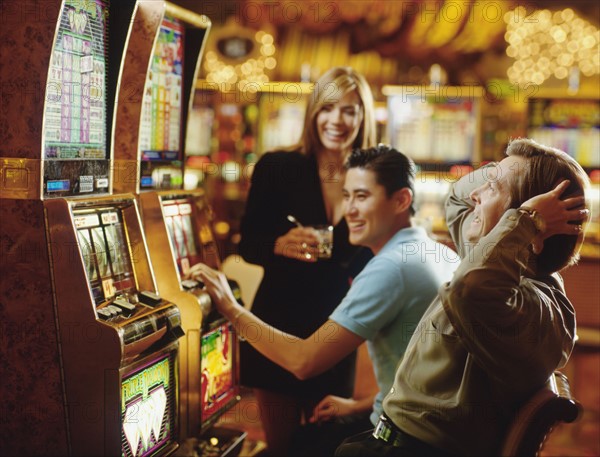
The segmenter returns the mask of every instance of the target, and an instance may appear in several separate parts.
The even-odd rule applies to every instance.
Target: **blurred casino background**
[[[593,183],[588,195],[592,213],[578,265],[564,270],[565,288],[577,311],[577,344],[565,370],[574,395],[585,408],[580,420],[554,431],[541,456],[600,456],[600,97],[600,3],[596,0],[550,1],[472,0],[189,0],[99,1],[77,0],[15,1],[0,2],[3,44],[2,77],[1,164],[11,171],[1,181],[3,251],[28,254],[26,263],[12,257],[4,266],[0,323],[17,331],[0,333],[7,344],[5,377],[14,395],[6,395],[0,441],[5,437],[26,447],[18,437],[25,432],[49,454],[63,438],[62,420],[47,423],[42,412],[47,399],[63,408],[62,375],[52,362],[64,348],[79,356],[80,346],[69,340],[54,344],[39,336],[58,331],[57,315],[66,316],[70,325],[73,310],[81,311],[79,295],[58,305],[50,272],[59,264],[57,278],[71,278],[72,268],[40,255],[29,233],[46,241],[47,212],[42,211],[53,198],[80,193],[79,204],[94,200],[93,176],[78,172],[82,132],[88,133],[87,119],[63,100],[77,100],[87,112],[86,92],[67,89],[61,102],[61,82],[69,89],[81,83],[71,79],[77,68],[107,85],[95,112],[113,131],[95,122],[96,138],[115,136],[111,151],[91,148],[88,164],[102,156],[103,176],[96,180],[96,192],[135,192],[148,197],[152,191],[190,191],[203,226],[198,241],[214,247],[207,221],[212,225],[220,253],[212,258],[239,263],[240,225],[255,163],[268,151],[297,143],[301,132],[307,100],[316,79],[331,66],[350,65],[365,76],[374,91],[378,141],[391,144],[413,158],[417,166],[415,223],[424,226],[434,238],[450,243],[443,215],[444,199],[453,181],[484,163],[501,159],[509,138],[528,137],[566,151],[582,165]],[[171,81],[185,81],[170,92],[177,111],[191,99],[181,118],[173,114],[166,125],[179,134],[167,135],[178,147],[154,150],[149,144],[152,135],[160,130],[151,124],[172,108],[150,109]],[[245,391],[239,404],[221,418],[222,425],[248,430],[247,447],[265,441],[258,418],[246,414],[255,400]],[[71,49],[71,38],[52,41],[54,34],[68,27],[84,30],[87,16],[74,10],[93,10],[94,33],[74,41],[79,46],[92,41],[101,50],[96,61]],[[363,346],[360,351],[356,395],[367,395],[375,386],[370,362]],[[188,55],[200,56],[198,71],[184,55],[182,42],[163,48],[167,36],[175,43],[185,28]],[[155,69],[178,60],[178,79],[154,78]],[[171,252],[149,245],[162,255],[156,266],[173,274]],[[20,397],[30,398],[38,428],[21,425],[20,419],[32,420]],[[106,299],[98,307],[106,312],[114,295],[112,277],[102,291]],[[160,23],[152,20],[168,5],[168,28],[155,35]],[[84,308],[86,323],[97,326],[101,316]],[[61,2],[68,12],[58,24],[47,19],[57,14]],[[63,164],[69,176],[49,179],[50,173],[61,172]],[[38,146],[49,144],[40,166]],[[159,218],[146,226],[147,234],[163,222]],[[95,271],[93,256],[84,254],[90,271]],[[45,100],[37,95],[48,75]],[[121,12],[134,6],[139,7],[133,17]],[[86,299],[92,286],[80,282]],[[31,363],[31,353],[46,363]],[[87,437],[75,436],[85,449]],[[104,21],[95,8],[115,21]],[[103,389],[90,389],[91,394],[105,394]],[[197,315],[196,298],[189,308]],[[242,456],[260,450],[246,448]],[[46,102],[47,114],[38,109]]]
[[[500,158],[509,137],[530,136],[568,150],[589,170],[592,178],[597,181],[598,155],[599,20],[600,10],[597,2],[427,1],[276,1],[196,2],[182,0],[179,5],[208,16],[213,24],[206,46],[190,124],[199,128],[188,129],[186,186],[207,186],[214,198],[221,224],[216,225],[228,253],[235,253],[239,217],[242,210],[253,163],[267,150],[296,142],[311,84],[324,70],[337,65],[349,65],[365,75],[374,90],[380,141],[392,143],[417,160],[424,170],[443,173],[432,186],[424,173],[423,215],[436,231],[445,231],[434,204],[428,204],[445,193],[449,180],[464,167]],[[468,133],[451,135],[451,131]]]
[[[264,152],[297,141],[311,84],[329,67],[348,64],[366,76],[375,93],[379,140],[390,143],[413,157],[419,166],[417,222],[425,225],[435,237],[447,238],[441,205],[452,180],[484,162],[501,159],[508,138],[527,136],[567,151],[583,165],[594,184],[590,195],[593,213],[579,267],[564,272],[568,290],[577,307],[581,338],[567,370],[576,395],[586,407],[585,420],[556,432],[543,455],[599,455],[600,373],[600,302],[599,276],[600,238],[598,222],[600,169],[600,4],[595,1],[439,1],[265,0],[196,2],[181,0],[179,5],[209,17],[213,25],[206,46],[187,136],[185,187],[205,187],[213,205],[215,230],[224,257],[237,254],[239,226],[254,164]]]

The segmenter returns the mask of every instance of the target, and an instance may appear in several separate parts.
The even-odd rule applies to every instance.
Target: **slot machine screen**
[[[51,55],[45,97],[43,130],[44,197],[54,197],[84,194],[108,193],[109,187],[109,158],[107,154],[106,72],[107,56],[106,42],[108,31],[108,2],[104,0],[66,0],[59,19],[58,29]]]
[[[529,98],[528,103],[528,117],[527,136],[543,144],[547,144],[560,149],[566,152],[577,160],[583,167],[596,168],[600,166],[600,101],[596,99]]]
[[[389,115],[388,132],[391,144],[395,147],[407,153],[418,163],[431,161],[439,163],[471,163],[477,156],[477,140],[478,114],[480,107],[480,100],[466,92],[461,96],[450,96],[421,94],[417,95],[408,94],[396,95],[388,97],[388,111]]]
[[[165,223],[167,227],[172,247],[177,263],[180,275],[185,276],[190,267],[202,260],[201,253],[197,246],[194,226],[192,202],[187,199],[163,200],[163,211]]]
[[[96,305],[108,300],[119,293],[126,292],[135,288],[135,279],[121,212],[119,208],[111,207],[81,210],[74,210],[73,214],[75,226],[77,230],[78,243],[84,262],[88,279]]]
[[[212,425],[220,415],[224,413],[237,399],[237,383],[235,367],[236,348],[235,341],[236,336],[230,323],[226,322],[203,334],[201,341],[201,427],[203,431]]]
[[[122,395],[121,416],[123,425],[122,436],[122,457],[156,455],[161,448],[168,444],[174,439],[176,411],[176,401],[175,366],[176,351],[164,353],[130,372],[123,377],[121,388]]]
[[[181,188],[183,182],[181,167],[176,163],[182,160],[181,138],[183,83],[184,27],[178,19],[166,15],[161,25],[148,72],[142,100],[142,110],[139,134],[139,144],[141,159],[141,175],[140,184],[141,188]]]
[[[300,139],[303,130],[296,127],[303,124],[305,115],[307,102],[307,97],[291,97],[284,94],[266,93],[261,96],[259,103],[259,115],[258,153],[262,155],[265,152],[278,148],[291,146],[297,143]]]

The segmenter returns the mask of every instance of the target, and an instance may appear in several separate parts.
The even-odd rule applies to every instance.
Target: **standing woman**
[[[376,134],[373,95],[364,77],[348,67],[336,67],[329,70],[316,82],[308,103],[302,136],[299,144],[290,149],[267,153],[256,163],[244,216],[241,222],[240,254],[248,262],[264,266],[264,276],[254,300],[252,311],[265,322],[285,332],[307,338],[322,325],[345,295],[353,277],[357,275],[372,256],[369,249],[349,245],[348,232],[342,209],[343,163],[354,147],[367,148],[376,145]],[[303,418],[308,419],[318,401],[328,394],[352,398],[355,373],[355,352],[328,371],[309,380],[301,381],[257,352],[249,344],[241,342],[241,384],[254,388],[270,455],[283,455],[287,453],[291,437]],[[317,259],[313,248],[317,240],[311,228],[294,226],[288,219],[290,214],[304,226],[334,225],[334,245],[331,259]],[[335,339],[335,335],[323,334],[322,338]],[[269,338],[269,335],[256,334],[256,338]]]

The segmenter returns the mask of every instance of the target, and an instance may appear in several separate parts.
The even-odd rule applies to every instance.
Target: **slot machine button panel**
[[[129,302],[124,298],[118,298],[113,301],[113,305],[119,308],[124,316],[127,317],[131,316],[135,311],[135,305]]]
[[[153,308],[161,304],[162,300],[160,296],[153,292],[149,291],[144,291],[139,294],[139,301],[144,304]]]
[[[122,312],[121,308],[118,307],[111,304],[104,308],[105,309],[111,312],[113,317],[119,316]]]
[[[112,313],[108,310],[104,308],[97,310],[98,317],[103,320],[107,320],[112,317]]]

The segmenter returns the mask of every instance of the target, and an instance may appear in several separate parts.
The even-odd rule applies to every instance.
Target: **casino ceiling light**
[[[264,31],[255,31],[249,28],[242,27],[230,21],[223,28],[216,30],[207,46],[206,58],[204,64],[204,69],[206,73],[206,81],[213,84],[217,84],[220,90],[227,91],[236,88],[242,90],[255,91],[259,85],[269,82],[267,72],[274,69],[278,63],[275,57],[276,50],[273,35]]]
[[[534,84],[539,85],[552,76],[562,80],[577,72],[589,77],[600,74],[600,31],[593,25],[577,16],[573,10],[568,8],[561,11],[539,10],[527,15],[524,7],[519,7],[505,14],[504,19],[507,26],[505,38],[508,43],[505,53],[515,61],[506,72],[511,82],[519,85]]]

